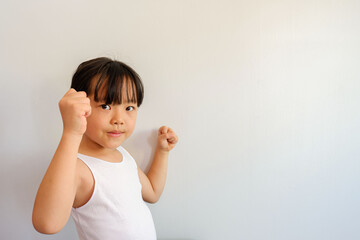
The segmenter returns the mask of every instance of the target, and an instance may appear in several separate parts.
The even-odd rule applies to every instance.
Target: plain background
[[[0,239],[78,239],[72,219],[58,235],[50,236],[41,235],[34,230],[31,223],[32,207],[36,192],[61,136],[62,124],[57,103],[69,88],[72,75],[79,63],[91,58],[105,56],[123,61],[133,67],[142,77],[145,87],[145,98],[139,114],[136,130],[125,146],[136,158],[139,165],[146,171],[149,166],[158,127],[165,124],[176,130],[181,140],[171,154],[166,189],[158,203],[149,206],[153,214],[159,239],[182,239],[205,240],[230,239],[259,240],[360,240],[360,165],[359,161],[360,125],[360,0],[312,0],[306,1],[265,0],[245,1],[215,0],[183,1],[170,0],[138,1],[86,1],[4,0],[0,5],[0,65],[1,93],[0,144],[1,156],[0,179]]]

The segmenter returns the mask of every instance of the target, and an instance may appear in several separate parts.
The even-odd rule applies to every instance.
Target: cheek
[[[102,127],[103,125],[102,119],[98,117],[94,114],[95,115],[90,115],[87,119],[87,124],[88,130],[93,131],[96,129],[98,129]]]
[[[132,119],[132,123],[134,127],[136,124],[137,117],[137,113],[135,114],[134,115]]]
[[[131,127],[131,130],[134,130],[136,123],[136,115],[134,116],[132,116],[129,120],[128,125],[130,129]]]

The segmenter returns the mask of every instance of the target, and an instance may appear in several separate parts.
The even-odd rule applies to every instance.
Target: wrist
[[[82,141],[83,134],[79,134],[67,131],[63,131],[62,138],[63,140],[70,141],[78,142],[80,145],[81,139]]]
[[[170,150],[162,148],[158,146],[157,145],[156,152],[157,152],[164,155],[169,155],[170,151]]]

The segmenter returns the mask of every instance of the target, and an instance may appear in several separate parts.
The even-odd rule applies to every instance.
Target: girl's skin
[[[51,234],[59,232],[66,224],[70,215],[72,207],[78,208],[88,202],[93,192],[94,186],[94,179],[90,170],[77,156],[78,153],[98,158],[110,162],[122,162],[122,155],[117,149],[132,133],[135,127],[137,115],[137,104],[125,102],[107,105],[101,102],[94,102],[93,95],[87,96],[85,92],[80,92],[70,89],[59,102],[59,106],[63,122],[63,134],[57,149],[38,190],[33,209],[33,224],[36,230],[42,233]],[[138,173],[142,189],[142,198],[151,204],[157,202],[164,189],[166,179],[169,151],[174,148],[178,140],[177,136],[171,128],[164,126],[159,129],[156,149],[152,165],[147,175],[138,166]],[[124,89],[123,97],[127,93]]]

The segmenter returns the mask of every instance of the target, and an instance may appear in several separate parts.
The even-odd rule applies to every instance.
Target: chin
[[[112,144],[109,144],[103,147],[105,147],[109,149],[116,149],[120,146],[122,146],[120,145],[124,142],[123,141],[119,143],[114,144],[116,143]]]

